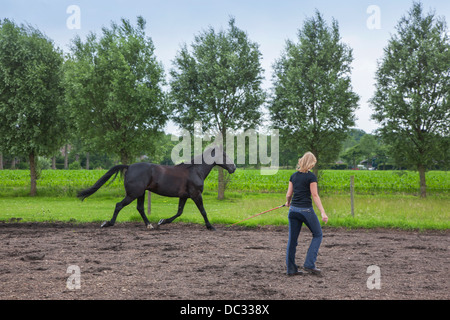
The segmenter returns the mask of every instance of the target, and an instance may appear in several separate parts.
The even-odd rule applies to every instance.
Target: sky
[[[298,30],[302,28],[305,19],[313,16],[316,10],[320,11],[330,26],[332,19],[338,20],[342,41],[352,48],[354,60],[352,64],[352,89],[360,96],[359,107],[356,113],[356,127],[370,133],[378,128],[377,123],[370,119],[372,111],[368,101],[373,95],[377,63],[383,56],[383,51],[392,35],[396,33],[395,27],[402,16],[405,16],[413,4],[412,0],[288,0],[102,0],[0,0],[0,19],[8,18],[18,23],[28,23],[42,31],[64,52],[68,52],[71,40],[77,35],[83,39],[91,32],[101,34],[102,27],[109,27],[112,21],[119,22],[121,18],[126,18],[136,25],[136,17],[141,14],[147,22],[146,34],[151,37],[155,46],[156,57],[163,65],[168,79],[174,57],[184,43],[191,45],[195,36],[210,26],[217,30],[227,29],[230,17],[234,17],[239,28],[247,32],[250,40],[259,44],[262,55],[262,65],[265,71],[264,89],[271,90],[273,65],[283,52],[287,40],[297,42]],[[434,10],[437,16],[442,16],[450,25],[450,0],[421,0],[426,13]],[[171,123],[166,128],[166,132],[175,133],[179,130]]]

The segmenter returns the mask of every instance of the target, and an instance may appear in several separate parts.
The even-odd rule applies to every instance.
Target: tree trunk
[[[426,198],[426,181],[425,172],[425,168],[423,165],[419,165],[418,168],[420,180],[420,197],[425,198]]]
[[[319,177],[318,178],[319,168],[319,157],[317,151],[315,149],[311,149],[313,150],[311,151],[316,158],[316,164],[313,169],[313,173],[315,174],[318,179]]]
[[[86,170],[89,170],[90,169],[89,156],[89,152],[86,152]]]
[[[313,169],[313,172],[317,179],[318,183],[317,190],[318,190],[318,194],[320,194],[320,190],[319,175],[319,157],[317,152],[314,148],[311,152],[315,155],[317,161],[316,164]]]
[[[315,175],[318,179],[318,176],[319,170],[317,166],[316,165],[313,169],[314,176]]]
[[[128,155],[126,153],[122,153],[121,156],[121,163],[124,165],[128,165]]]
[[[35,155],[34,153],[30,153],[29,155],[30,169],[30,194],[31,196],[35,196],[36,194],[36,182],[37,178],[36,173],[36,168]]]
[[[64,148],[64,169],[67,170],[68,168],[68,145],[66,144]]]

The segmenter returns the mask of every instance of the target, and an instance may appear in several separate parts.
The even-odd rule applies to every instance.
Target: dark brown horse
[[[137,209],[148,228],[152,227],[144,211],[145,191],[147,190],[163,196],[174,197],[179,197],[178,213],[169,219],[161,219],[158,224],[159,225],[170,223],[182,214],[187,199],[191,198],[197,206],[205,221],[206,227],[210,230],[215,230],[208,220],[203,204],[202,194],[204,185],[204,181],[214,166],[219,165],[231,173],[235,171],[236,167],[231,159],[222,151],[218,151],[218,157],[215,157],[215,149],[208,149],[201,155],[191,160],[190,163],[183,163],[173,166],[169,166],[146,163],[137,163],[130,165],[118,165],[112,168],[103,176],[90,188],[78,192],[77,197],[83,200],[93,194],[111,178],[115,174],[125,170],[124,184],[126,192],[126,196],[122,201],[117,203],[115,209],[112,219],[103,223],[100,227],[106,227],[113,226],[121,209],[137,199]]]

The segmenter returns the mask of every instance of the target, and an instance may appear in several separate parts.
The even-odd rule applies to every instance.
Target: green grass
[[[319,187],[321,192],[339,194],[349,194],[350,175],[355,175],[355,191],[359,194],[418,194],[419,186],[419,177],[417,172],[409,171],[364,171],[342,170],[322,170],[320,174]],[[107,170],[43,170],[40,178],[37,183],[38,192],[39,196],[74,196],[77,190],[93,185]],[[291,170],[279,170],[276,175],[261,175],[260,170],[248,169],[238,169],[234,174],[230,176],[231,180],[228,185],[227,190],[231,192],[262,193],[281,193],[285,192],[290,175],[295,171]],[[25,196],[29,193],[30,185],[29,170],[0,170],[0,196]],[[450,172],[442,171],[431,171],[426,173],[427,193],[432,194],[449,194],[450,186]],[[101,192],[114,196],[122,194],[123,190],[123,183],[121,179],[116,179],[109,188],[101,188]],[[205,191],[213,192],[217,191],[217,170],[213,170],[205,181]]]
[[[362,227],[367,228],[383,227],[409,229],[450,229],[450,173],[442,171],[431,171],[427,173],[427,186],[428,198],[424,199],[417,197],[418,181],[418,173],[408,171],[341,171],[325,170],[320,172],[319,186],[323,203],[330,220],[327,226],[354,228]],[[111,218],[116,203],[124,197],[123,180],[117,179],[109,186],[102,187],[96,194],[81,202],[75,196],[77,190],[90,186],[104,174],[106,170],[44,170],[38,182],[38,197],[29,197],[29,170],[0,170],[0,221],[65,221],[80,222],[105,221]],[[284,203],[287,182],[294,170],[280,170],[276,175],[268,176],[261,175],[259,170],[245,170],[239,169],[231,177],[227,190],[227,200],[217,201],[217,171],[213,170],[205,181],[204,204],[210,220],[213,224],[231,224]],[[177,209],[178,199],[162,197],[153,193],[151,221],[156,223],[159,219],[173,216]],[[246,226],[269,225],[288,225],[287,208],[282,208],[257,217],[241,224]],[[189,200],[186,205],[184,213],[177,221],[198,223],[203,224],[203,219],[193,202]],[[119,213],[118,221],[142,221],[134,202]],[[355,176],[355,216],[351,217],[349,189],[350,174]]]
[[[322,201],[329,217],[328,227],[367,228],[384,227],[406,229],[434,229],[445,230],[450,228],[450,197],[441,196],[422,199],[414,196],[400,195],[393,196],[389,195],[356,195],[355,200],[355,218],[350,215],[350,198],[345,195],[323,195]],[[111,196],[106,193],[101,195],[96,194],[82,202],[74,197],[0,197],[0,220],[7,221],[37,222],[52,221],[91,222],[110,220],[116,203],[121,200],[121,196]],[[239,193],[227,192],[227,200],[218,200],[215,192],[205,192],[204,197],[205,208],[211,223],[227,225],[241,220],[263,211],[276,207],[284,203],[285,197],[284,193]],[[170,217],[176,213],[178,198],[165,198],[152,193],[152,212],[149,220],[155,224],[159,219]],[[287,208],[282,208],[267,213],[244,222],[240,225],[255,227],[259,225],[288,225]],[[203,219],[192,201],[188,200],[183,215],[175,221],[204,224]],[[136,201],[121,211],[117,220],[118,222],[131,221],[143,221],[136,209]]]
[[[319,187],[321,192],[343,194],[349,193],[350,187],[350,176],[355,176],[355,192],[362,194],[382,193],[384,194],[399,193],[418,194],[419,188],[419,176],[418,172],[410,171],[387,171],[349,170],[321,170],[319,173]],[[290,170],[279,170],[277,174],[265,176],[261,175],[259,170],[238,170],[231,176],[231,180],[228,186],[228,190],[232,191],[247,192],[285,192],[290,175],[296,171]],[[448,193],[450,189],[450,172],[442,171],[430,171],[426,173],[427,191],[433,193]],[[206,187],[211,190],[217,190],[217,174],[214,170],[208,178]]]

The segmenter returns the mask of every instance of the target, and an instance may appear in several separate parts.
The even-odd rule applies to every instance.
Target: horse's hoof
[[[212,226],[207,226],[207,229],[211,231],[216,231],[216,228]]]
[[[109,222],[111,221],[105,221],[101,226],[101,228],[104,228],[112,226],[113,225]]]
[[[165,223],[165,219],[161,219],[158,223],[158,226],[164,224]]]
[[[154,229],[154,228],[152,224],[149,224],[145,227],[148,229]]]

